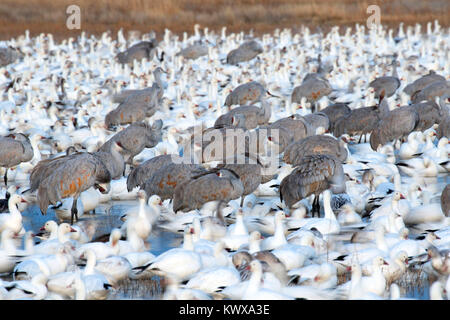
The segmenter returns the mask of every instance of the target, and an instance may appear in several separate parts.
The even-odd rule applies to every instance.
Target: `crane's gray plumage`
[[[436,131],[437,136],[439,139],[443,137],[447,137],[450,138],[450,105],[447,104],[447,100],[449,99],[450,95],[450,93],[448,93],[439,97],[439,105],[442,116],[438,127]]]
[[[218,170],[212,170],[199,176],[195,177],[183,184],[178,185],[175,190],[173,202],[173,208],[174,212],[181,211],[187,212],[196,209],[200,209],[205,203],[213,201],[228,202],[231,200],[236,199],[242,196],[244,189],[242,182],[237,174],[229,170],[223,168]]]
[[[443,191],[442,190],[441,199],[441,205],[442,211],[446,217],[450,217],[450,184],[447,184]]]
[[[305,156],[300,160],[297,167],[287,176],[283,179],[280,185],[280,199],[290,208],[297,202],[311,195],[315,194],[315,201],[314,209],[318,209],[318,200],[320,193],[331,188],[332,193],[344,193],[346,189],[345,186],[345,177],[343,167],[340,160],[333,156],[328,154],[316,154]]]
[[[160,142],[162,138],[162,120],[157,120],[151,125],[145,122],[139,122],[131,124],[125,129],[116,134],[102,145],[99,150],[106,151],[116,142],[120,142],[124,149],[123,153],[126,157],[126,162],[132,165],[133,157],[141,152],[145,148],[152,148]]]
[[[342,162],[346,160],[348,153],[345,147],[344,141],[335,138],[327,135],[314,135],[292,143],[285,149],[283,159],[286,163],[291,164],[295,166],[301,163],[303,157],[307,155],[322,154],[328,154],[334,156]]]
[[[323,127],[325,131],[328,131],[330,126],[330,121],[326,113],[320,112],[317,112],[306,115],[303,117],[310,126],[310,133],[307,135],[312,135],[316,134],[316,129],[320,127]]]
[[[157,67],[153,72],[154,79],[155,81],[152,86],[147,88],[141,89],[134,89],[124,90],[119,93],[114,95],[112,99],[114,103],[122,103],[128,98],[133,95],[141,95],[144,97],[148,96],[153,97],[153,90],[156,90],[158,92],[156,94],[158,101],[161,101],[164,91],[164,85],[161,79],[161,75],[164,71],[161,67]]]
[[[152,158],[142,163],[138,166],[131,170],[127,178],[127,189],[129,192],[136,187],[142,187],[145,181],[151,177],[157,171],[162,167],[170,163],[173,163],[173,160],[181,162],[181,157],[175,154],[168,154],[166,155],[160,155]]]
[[[123,64],[127,64],[131,63],[135,60],[139,61],[145,58],[150,61],[154,56],[156,47],[158,46],[156,39],[152,39],[151,41],[142,41],[135,44],[122,52],[118,53],[116,57],[119,63]]]
[[[397,67],[396,57],[391,65],[393,66],[392,76],[385,76],[379,77],[369,83],[369,87],[373,88],[375,93],[375,97],[376,99],[380,98],[383,91],[383,96],[390,97],[394,94],[399,87],[400,87],[401,83],[398,77],[396,66]]]
[[[370,144],[372,149],[376,151],[379,145],[383,145],[390,141],[402,138],[406,136],[414,130],[419,122],[419,116],[415,109],[408,106],[405,106],[394,109],[387,114],[383,114],[380,121],[372,132],[370,138]]]
[[[301,98],[305,97],[307,101],[312,104],[312,113],[316,112],[315,111],[315,103],[323,97],[327,96],[332,93],[332,88],[327,80],[317,75],[310,75],[309,77],[305,78],[301,85],[294,88],[291,97],[291,102],[296,103],[301,103]]]
[[[229,107],[232,105],[240,105],[253,104],[259,101],[266,95],[267,91],[261,83],[254,81],[250,81],[252,82],[245,83],[238,86],[229,93],[225,101],[225,105]]]
[[[23,55],[19,50],[10,46],[8,47],[4,47],[0,48],[0,67],[3,67],[8,65],[14,62],[18,59],[22,57]]]
[[[227,64],[235,65],[241,62],[245,62],[253,59],[259,54],[263,52],[262,46],[255,40],[251,40],[246,42],[242,44],[236,49],[231,50],[228,54],[226,60]]]
[[[312,131],[310,127],[308,122],[300,115],[295,114],[288,117],[280,119],[268,125],[268,127],[275,129],[279,129],[286,132],[289,138],[285,140],[288,141],[288,144],[294,141],[297,141],[307,137],[310,133]],[[279,151],[282,152],[284,151]]]
[[[439,105],[432,101],[424,101],[424,102],[413,104],[406,107],[414,109],[418,116],[419,120],[415,130],[423,131],[431,127],[435,124],[439,124],[443,116],[440,109]]]
[[[232,126],[237,122],[235,116],[240,113],[244,119],[244,124],[239,127],[244,127],[248,130],[253,129],[260,125],[264,125],[268,123],[272,114],[271,107],[264,98],[260,96],[261,102],[261,107],[253,106],[241,106],[234,108],[228,112],[219,116],[216,120],[214,124],[215,127]]]
[[[207,170],[200,165],[196,164],[174,163],[169,163],[164,166],[157,169],[143,184],[141,188],[145,190],[148,197],[155,194],[160,196],[161,200],[169,199],[173,199],[175,190],[177,186],[185,183],[193,177],[206,172]]]
[[[334,132],[334,128],[335,124],[339,118],[347,116],[351,113],[351,110],[346,103],[335,103],[337,104],[332,104],[321,110],[320,111],[321,113],[325,113],[328,117],[330,123],[329,128],[329,132]]]
[[[417,103],[421,102],[425,100],[430,101],[434,101],[436,97],[439,97],[444,95],[445,94],[450,94],[450,82],[448,81],[436,81],[429,84],[416,94],[412,100],[412,103]]]
[[[20,164],[20,163],[29,161],[33,159],[34,153],[33,148],[30,141],[27,136],[21,133],[17,133],[15,134],[11,134],[5,137],[0,137],[0,167],[6,167],[6,171],[4,177],[5,185],[7,185],[7,172],[8,168],[14,167]]]
[[[108,169],[106,164],[102,162],[101,158],[94,153],[76,153],[71,155],[62,157],[48,162],[41,166],[37,165],[33,170],[36,174],[30,176],[30,185],[38,185],[38,189],[37,196],[40,209],[43,214],[47,213],[47,209],[50,204],[55,204],[65,198],[72,197],[75,204],[72,208],[72,223],[74,215],[76,217],[76,202],[81,192],[99,184],[108,183],[111,179],[111,174]],[[39,179],[39,181],[33,181],[33,179]],[[41,174],[45,171],[45,175]]]
[[[428,74],[421,77],[417,79],[413,82],[409,84],[405,87],[403,91],[410,96],[412,100],[413,100],[418,93],[427,86],[432,83],[435,82],[445,81],[445,77],[442,76],[437,74],[434,70],[430,70]]]
[[[200,57],[204,56],[208,54],[208,46],[207,46],[203,44],[198,43],[191,45],[179,51],[176,55],[177,56],[181,56],[185,58],[186,59],[192,59],[194,60]]]

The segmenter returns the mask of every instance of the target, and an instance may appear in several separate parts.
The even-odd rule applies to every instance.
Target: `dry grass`
[[[314,28],[319,27],[325,31],[333,25],[351,26],[357,23],[365,24],[369,15],[365,11],[370,4],[378,4],[381,9],[381,22],[389,26],[397,25],[401,21],[408,25],[419,23],[424,24],[437,18],[443,26],[450,26],[450,19],[448,15],[450,4],[448,0],[399,0],[395,1],[377,0],[308,0],[149,0],[119,0],[115,1],[95,0],[2,0],[0,4],[0,19],[3,23],[0,33],[0,40],[21,35],[28,28],[32,36],[51,32],[58,38],[77,35],[82,31],[97,34],[109,30],[115,33],[122,27],[125,31],[136,30],[147,32],[154,29],[159,38],[166,28],[176,33],[188,32],[192,33],[194,24],[197,23],[212,30],[218,31],[225,25],[229,32],[247,31],[253,30],[257,33],[270,32],[276,28],[291,28],[295,30],[304,25]],[[81,9],[81,30],[67,30],[66,25],[66,7],[76,3]]]

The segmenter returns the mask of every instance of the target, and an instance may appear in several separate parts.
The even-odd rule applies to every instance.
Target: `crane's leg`
[[[74,197],[73,202],[71,210],[71,225],[73,225],[74,219],[75,216],[76,220],[77,221],[78,221],[77,208],[77,199],[79,198],[75,198]]]
[[[6,187],[7,185],[7,176],[8,168],[6,168],[5,174],[4,177],[4,181]]]
[[[362,135],[363,135],[361,132],[360,137],[358,143],[358,144],[361,143],[362,139]]]
[[[219,220],[225,224],[225,222],[222,212],[222,208],[223,202],[224,201],[220,200],[217,205],[216,214],[216,215],[219,219]]]
[[[243,195],[241,196],[240,207],[242,208],[244,203],[244,199],[246,197]]]
[[[320,211],[319,196],[317,195],[315,195],[312,207],[312,216],[313,218],[316,212],[318,218],[319,216],[320,218]]]
[[[315,113],[316,107],[316,102],[314,101],[311,105],[311,113]]]

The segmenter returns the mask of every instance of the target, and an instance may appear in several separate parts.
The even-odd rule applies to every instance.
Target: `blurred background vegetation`
[[[381,9],[381,23],[390,27],[398,27],[399,22],[409,25],[421,24],[425,26],[427,22],[437,19],[442,26],[446,27],[450,26],[450,0],[307,0],[114,0],[0,0],[0,39],[4,40],[23,34],[27,28],[32,36],[42,33],[52,33],[57,38],[79,35],[81,31],[97,35],[110,29],[114,35],[121,27],[126,32],[133,30],[144,32],[155,31],[158,37],[162,36],[166,28],[175,33],[193,33],[193,27],[197,22],[203,28],[220,32],[223,26],[227,26],[227,32],[249,31],[253,30],[257,34],[271,32],[276,28],[291,28],[295,31],[304,25],[317,32],[317,28],[325,32],[334,25],[352,26],[356,23],[365,24],[369,15],[366,11],[369,5],[378,5]],[[81,8],[81,30],[68,30],[66,26],[66,8],[73,3]]]

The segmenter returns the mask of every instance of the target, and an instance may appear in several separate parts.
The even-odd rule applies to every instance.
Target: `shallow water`
[[[109,234],[112,229],[119,227],[123,222],[119,219],[129,207],[137,205],[135,201],[113,201],[109,203],[100,204],[96,209],[96,214],[85,214],[80,218],[80,222],[93,221],[96,225],[96,230],[94,238],[105,234]],[[129,280],[121,282],[119,286],[110,295],[109,299],[160,299],[162,290],[159,277],[155,276],[150,279],[140,280]],[[400,287],[402,297],[422,300],[429,299],[429,287],[432,282],[428,280],[426,274],[421,272],[408,271],[397,283]],[[158,255],[172,248],[180,246],[183,236],[165,231],[155,227],[147,240],[150,244],[150,250],[153,254]],[[38,206],[34,205],[29,207],[22,213],[23,217],[23,224],[25,229],[37,233],[47,220],[57,220],[53,210],[49,209],[46,215],[41,214]],[[5,279],[10,280],[10,277],[2,277]]]

